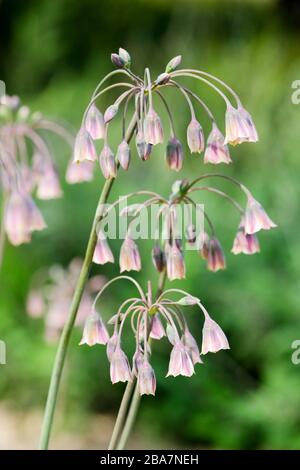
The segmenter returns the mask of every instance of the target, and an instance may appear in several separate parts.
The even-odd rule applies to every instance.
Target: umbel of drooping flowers
[[[209,214],[204,209],[203,201],[198,197],[205,192],[210,192],[231,204],[238,213],[240,220],[231,252],[235,255],[241,253],[251,255],[259,252],[260,248],[256,233],[261,230],[267,230],[277,226],[268,216],[263,208],[254,198],[248,189],[234,178],[215,173],[203,175],[191,182],[185,179],[176,181],[173,185],[170,196],[165,198],[153,191],[139,191],[120,198],[104,214],[102,223],[106,223],[110,210],[119,204],[127,203],[119,215],[129,218],[127,234],[122,244],[119,258],[120,272],[141,270],[142,264],[137,242],[133,238],[131,227],[137,224],[139,216],[141,225],[143,219],[142,215],[154,205],[159,206],[153,213],[157,215],[151,221],[151,233],[159,233],[152,251],[152,258],[154,265],[158,272],[166,271],[169,280],[185,278],[186,272],[184,257],[185,249],[196,250],[206,262],[208,270],[215,272],[226,268],[225,254],[216,233],[215,226]],[[211,179],[225,179],[230,183],[238,186],[246,197],[246,204],[244,208],[229,194],[213,186],[207,186],[204,180]],[[100,264],[114,261],[114,257],[104,234],[100,228],[93,262]],[[127,200],[133,197],[148,197],[141,203],[128,205]]]
[[[131,157],[131,150],[125,134],[125,124],[129,113],[135,120],[135,143],[138,156],[141,160],[149,160],[154,145],[164,144],[166,161],[169,168],[178,172],[182,167],[184,155],[183,146],[176,132],[176,110],[171,108],[164,95],[165,88],[172,88],[185,99],[191,117],[186,125],[186,135],[187,145],[191,153],[204,153],[204,163],[219,164],[232,162],[227,144],[235,145],[244,142],[256,142],[258,138],[254,123],[250,115],[243,106],[239,97],[228,85],[218,78],[202,70],[190,69],[179,69],[181,62],[181,56],[174,57],[167,65],[165,71],[152,81],[149,68],[145,68],[144,77],[137,76],[131,69],[131,57],[125,49],[120,48],[119,52],[111,55],[112,63],[117,69],[105,76],[97,85],[83,116],[82,123],[76,138],[74,150],[74,162],[80,166],[87,163],[91,165],[99,159],[101,171],[106,179],[116,178],[118,164],[125,170],[129,168]],[[206,85],[217,93],[225,105],[225,125],[219,126],[212,111],[198,94],[181,82],[186,78],[192,78]],[[109,142],[109,127],[121,117],[121,138],[116,150]],[[97,102],[106,93],[120,88],[120,94],[102,113],[99,109]],[[202,124],[197,119],[199,107],[207,115],[209,126],[206,139]],[[169,130],[164,130],[165,125],[158,113],[161,106],[165,109]],[[98,152],[96,145],[97,140],[103,140],[102,150]],[[108,80],[122,75],[122,80],[109,84]],[[222,132],[221,127],[225,127],[225,136]]]
[[[111,280],[101,289],[96,297],[90,313],[86,318],[83,334],[80,345],[85,344],[92,346],[96,344],[106,345],[108,360],[110,364],[110,375],[112,383],[132,381],[136,377],[140,395],[155,395],[156,387],[156,379],[154,370],[150,363],[151,351],[148,338],[159,340],[165,337],[169,341],[171,348],[168,370],[166,376],[175,376],[182,375],[188,377],[194,375],[195,364],[202,364],[201,356],[211,352],[215,353],[223,349],[229,349],[229,343],[222,329],[210,316],[199,299],[179,289],[167,289],[154,301],[153,299],[150,281],[146,293],[140,286],[133,278],[126,276],[120,276]],[[138,296],[125,300],[106,323],[98,311],[99,300],[105,289],[114,282],[122,279],[132,282],[138,290]],[[183,309],[193,305],[199,307],[204,315],[201,352],[196,340],[190,331]],[[125,322],[130,323],[135,343],[135,351],[130,361],[123,349],[122,337]],[[180,300],[174,300],[173,296],[181,295]]]
[[[46,224],[41,213],[33,200],[34,193],[37,198],[47,200],[61,197],[62,191],[54,158],[46,139],[47,131],[63,138],[72,148],[73,144],[73,137],[66,129],[54,121],[45,118],[38,112],[32,113],[28,107],[21,104],[17,96],[3,95],[0,100],[0,179],[4,203],[3,222],[8,239],[14,245],[19,245],[30,241],[32,232],[44,229]],[[77,168],[69,165],[67,172],[67,181],[72,182],[89,179],[92,171],[84,163],[80,176]]]
[[[56,341],[59,337],[60,333],[64,326],[76,284],[82,265],[82,259],[78,258],[74,258],[66,269],[58,265],[54,265],[47,269],[37,271],[32,277],[30,289],[28,293],[26,305],[27,314],[34,319],[43,318],[45,326],[45,337],[46,341],[51,342]],[[105,276],[99,275],[90,278],[88,282],[81,301],[76,321],[76,326],[83,326],[84,323],[92,308],[94,296],[106,282]]]

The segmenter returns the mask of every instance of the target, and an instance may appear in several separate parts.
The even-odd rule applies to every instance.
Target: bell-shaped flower
[[[97,344],[101,344],[106,345],[109,339],[109,335],[105,326],[101,318],[97,312],[93,311],[87,318],[85,322],[83,334],[82,338],[79,345],[86,344],[90,346]]]
[[[110,375],[112,384],[119,382],[127,382],[125,381],[132,382],[132,376],[130,367],[128,359],[124,352],[121,348],[118,343],[111,356],[110,363]]]
[[[222,349],[230,349],[228,341],[223,331],[219,325],[215,321],[211,319],[209,315],[206,312],[205,316],[205,320],[202,333],[203,334],[202,341],[202,347],[201,354],[206,354],[209,352],[213,352],[213,353],[217,352]]]
[[[120,256],[119,260],[120,266],[120,272],[129,271],[133,270],[136,271],[140,271],[141,267],[141,260],[138,248],[135,242],[130,238],[126,237],[122,245],[120,252]]]
[[[228,164],[232,161],[230,157],[229,150],[227,146],[224,142],[224,137],[219,129],[215,123],[213,123],[212,129],[209,135],[207,140],[207,144],[204,155],[204,163],[208,163],[215,164],[224,163]]]
[[[113,263],[114,261],[114,257],[106,238],[102,232],[100,231],[98,235],[97,243],[95,249],[93,257],[93,262],[97,264],[103,265],[107,263]]]
[[[95,147],[93,141],[91,137],[83,126],[79,131],[76,137],[74,146],[74,150],[73,159],[74,163],[79,163],[85,161],[97,161],[97,155]]]
[[[187,327],[186,326],[182,340],[182,341],[186,347],[187,350],[191,358],[194,365],[197,363],[203,363],[203,362],[200,357],[200,353],[199,350],[197,343],[195,339],[192,335]]]
[[[82,182],[88,182],[92,180],[93,178],[94,165],[93,162],[88,161],[84,161],[80,163],[75,163],[72,161],[70,161],[67,168],[66,175],[66,179],[67,183],[72,184],[74,184]]]
[[[105,134],[105,130],[104,119],[102,114],[96,106],[95,104],[92,104],[89,109],[85,120],[85,128],[92,138],[94,140],[103,139]]]
[[[188,350],[179,339],[175,343],[173,349],[172,349],[169,363],[169,367],[167,376],[172,376],[177,377],[175,376],[181,375],[189,377],[194,374],[194,366]]]
[[[150,333],[150,337],[153,339],[159,340],[163,337],[166,336],[166,333],[162,323],[160,319],[159,314],[155,314],[152,319],[152,323]]]
[[[201,153],[204,149],[204,136],[202,127],[198,121],[194,118],[193,117],[189,124],[187,130],[187,140],[189,148],[192,154],[193,153]]]
[[[237,109],[228,103],[225,118],[225,123],[226,131],[225,144],[237,145],[243,142],[258,142],[258,137],[257,132],[253,121],[251,116],[240,104]]]
[[[213,238],[209,239],[208,243],[207,264],[207,269],[214,272],[221,270],[226,268],[226,265],[224,253],[220,243],[214,236]]]
[[[268,230],[277,226],[269,217],[259,202],[254,199],[252,195],[248,193],[247,205],[244,216],[244,229],[246,234],[253,234],[261,230]]]
[[[61,197],[63,193],[60,184],[58,176],[57,171],[51,161],[49,164],[45,166],[43,173],[37,177],[37,192],[36,194],[39,199],[45,199],[43,200],[53,199]]]
[[[146,144],[150,144],[155,145],[163,142],[164,138],[162,125],[159,117],[157,113],[151,108],[146,115],[144,121],[144,137]]]
[[[166,256],[166,260],[167,274],[169,280],[181,279],[185,278],[185,265],[183,256],[182,252],[178,246],[174,241],[171,245],[168,242],[166,245],[166,250],[165,252]]]
[[[14,245],[18,245],[29,242],[31,238],[31,232],[44,229],[46,226],[45,222],[41,213],[30,196],[15,190],[9,197],[6,210],[5,223],[5,228],[9,241]]]
[[[240,227],[237,232],[234,240],[233,245],[231,252],[236,255],[241,253],[249,255],[254,254],[260,252],[260,249],[259,242],[256,235],[254,234],[246,234],[243,227]]]

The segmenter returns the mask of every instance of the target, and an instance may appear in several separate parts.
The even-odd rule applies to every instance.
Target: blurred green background
[[[300,367],[291,363],[291,343],[300,337],[300,314],[299,185],[300,107],[291,103],[292,82],[300,78],[300,6],[298,1],[258,1],[137,0],[133,1],[11,0],[1,2],[0,55],[0,78],[5,81],[8,94],[16,94],[33,109],[78,129],[84,108],[98,80],[111,69],[110,53],[122,46],[131,52],[134,71],[142,75],[145,66],[150,66],[154,76],[160,73],[170,58],[182,53],[184,66],[207,70],[228,82],[241,96],[243,103],[253,116],[260,135],[259,143],[231,148],[232,166],[217,168],[244,181],[279,226],[277,230],[260,234],[262,254],[249,257],[229,254],[238,221],[230,205],[210,195],[203,200],[216,225],[219,236],[227,252],[228,270],[216,273],[207,272],[203,262],[193,251],[187,255],[187,279],[179,285],[200,297],[215,320],[221,324],[231,343],[231,351],[207,356],[192,378],[165,378],[170,349],[165,341],[155,347],[153,358],[158,383],[156,398],[143,398],[135,432],[130,447],[157,447],[247,449],[251,448],[296,449],[300,447]],[[1,277],[0,318],[0,338],[7,342],[7,366],[0,366],[0,409],[14,426],[22,428],[26,419],[31,425],[32,442],[26,444],[26,436],[7,440],[9,424],[0,419],[0,446],[23,447],[37,442],[41,408],[44,404],[55,347],[43,341],[43,322],[27,318],[24,305],[32,273],[41,267],[59,263],[66,266],[74,256],[82,255],[103,179],[98,168],[93,183],[71,186],[64,185],[65,194],[63,200],[39,202],[48,224],[48,229],[34,236],[33,243],[17,248],[8,245]],[[72,437],[68,445],[57,437],[56,447],[104,446],[123,390],[122,384],[111,386],[109,379],[109,370],[103,347],[77,348],[81,331],[75,331],[72,339],[53,433],[69,432]],[[162,147],[145,163],[139,162],[135,153],[129,174],[121,173],[110,199],[138,188],[158,190],[167,196],[171,184],[179,175],[166,169]],[[179,136],[183,141],[189,117],[188,110],[180,96],[171,100]],[[215,167],[203,165],[202,156],[189,156],[187,151],[181,176],[189,178]],[[118,303],[133,291],[125,283],[113,289],[113,298],[107,298],[103,315],[107,317],[113,313]],[[144,286],[148,278],[156,282],[147,244],[140,243],[144,270],[134,275]],[[224,104],[204,86],[196,84],[194,88],[211,106],[223,123]],[[69,149],[56,138],[52,143],[62,176],[70,154]],[[187,312],[193,333],[200,339],[202,322],[197,312],[190,308]],[[93,273],[103,273],[110,277],[117,274],[117,266],[93,267]],[[95,441],[78,441],[78,436],[92,433]],[[106,417],[99,427],[90,421],[97,415]],[[103,110],[111,102],[112,96],[98,103]],[[116,132],[111,143],[116,150],[119,137]],[[116,256],[120,247],[117,241],[112,244]],[[204,130],[208,131],[207,122],[203,121]]]

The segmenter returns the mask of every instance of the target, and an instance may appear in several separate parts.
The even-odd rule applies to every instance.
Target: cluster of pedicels
[[[165,71],[152,82],[150,74],[150,70],[146,67],[143,79],[131,71],[131,59],[129,53],[123,49],[119,49],[119,54],[112,54],[111,59],[117,70],[111,72],[103,78],[96,88],[83,116],[82,124],[76,138],[74,153],[74,162],[78,163],[99,161],[102,172],[106,179],[116,178],[118,165],[127,171],[131,158],[131,150],[125,135],[125,126],[127,115],[132,103],[136,120],[135,141],[137,153],[141,160],[149,160],[154,145],[165,143],[165,133],[161,118],[155,110],[154,98],[160,100],[166,111],[166,115],[169,123],[169,135],[165,148],[165,154],[167,165],[173,170],[178,171],[182,168],[184,151],[183,146],[176,132],[173,113],[163,93],[166,88],[172,88],[181,93],[187,104],[190,112],[190,120],[187,124],[186,136],[188,148],[191,153],[199,153],[204,152],[204,163],[219,164],[232,162],[227,144],[235,145],[244,142],[256,142],[258,138],[256,128],[250,115],[243,106],[238,96],[228,85],[218,78],[202,70],[186,69],[178,69],[181,62],[181,56],[174,57],[167,65]],[[222,98],[226,105],[225,118],[225,137],[220,129],[212,112],[200,96],[179,81],[183,78],[192,78],[204,83],[214,90]],[[122,119],[122,127],[121,140],[114,153],[109,142],[109,128],[118,114]],[[102,114],[95,102],[105,93],[119,88],[126,88]],[[197,118],[199,108],[205,112],[211,124],[211,129],[206,140],[202,126]],[[118,74],[125,75],[126,81],[104,86],[107,80]],[[96,140],[103,140],[102,150],[98,156],[95,144]]]
[[[34,200],[34,196],[39,199],[46,200],[62,197],[62,191],[57,168],[51,148],[46,139],[48,132],[53,133],[62,138],[72,147],[74,142],[73,136],[62,126],[56,122],[46,118],[40,112],[33,112],[26,106],[22,105],[19,98],[15,96],[3,95],[0,100],[0,182],[4,209],[2,222],[9,240],[13,245],[19,245],[30,241],[32,232],[44,229],[46,225],[43,217]],[[90,180],[92,176],[92,165],[88,162],[79,167],[70,161],[66,176],[67,182],[72,183]]]
[[[155,395],[156,385],[155,373],[150,363],[151,349],[149,338],[159,340],[166,337],[172,346],[167,376],[175,376],[182,375],[190,378],[194,373],[194,367],[197,363],[202,364],[201,355],[229,348],[228,340],[220,327],[210,316],[198,298],[194,297],[180,289],[166,289],[155,301],[153,298],[150,281],[146,294],[133,278],[126,276],[119,276],[106,284],[100,291],[95,299],[92,312],[86,320],[81,343],[91,346],[98,344],[106,345],[107,356],[110,363],[110,375],[112,383],[131,381],[136,377],[140,394]],[[126,279],[134,283],[138,290],[139,295],[123,302],[119,307],[116,313],[106,322],[113,328],[110,335],[103,319],[97,311],[97,303],[104,290],[114,282],[122,279]],[[204,321],[202,333],[202,345],[200,353],[196,340],[190,332],[182,307],[196,305],[201,309],[204,316]],[[136,347],[131,363],[122,348],[122,334],[126,320],[130,324],[135,340]],[[185,295],[178,300],[171,298],[178,294]]]
[[[154,204],[158,205],[155,230],[157,230],[158,238],[152,250],[152,257],[153,263],[158,272],[166,271],[169,280],[185,278],[186,270],[184,259],[184,248],[186,244],[190,245],[190,249],[197,250],[201,257],[206,260],[208,270],[215,272],[226,267],[225,255],[220,242],[216,235],[216,231],[211,218],[203,208],[196,203],[194,196],[204,191],[210,192],[228,201],[237,211],[239,215],[239,221],[231,252],[236,255],[241,253],[251,255],[260,252],[260,246],[256,233],[261,230],[267,230],[276,226],[268,216],[263,208],[246,187],[234,178],[216,173],[209,173],[203,175],[191,182],[185,179],[176,181],[173,185],[170,197],[166,198],[152,191],[137,191],[121,198],[109,207],[103,218],[103,225],[111,210],[117,205],[121,205],[123,200],[142,195],[149,197],[143,203],[127,205],[121,210],[120,215],[130,217],[127,232],[121,247],[119,258],[120,272],[141,270],[142,266],[141,258],[138,247],[131,234],[131,228],[143,210]],[[246,197],[246,205],[244,209],[233,197],[217,188],[199,183],[208,178],[224,178],[233,184],[239,187]],[[109,262],[114,262],[114,256],[111,250],[107,239],[100,227],[98,234],[98,239],[93,258],[94,263],[102,265]],[[200,210],[203,214],[209,233],[201,226],[197,228],[193,221]],[[188,219],[183,231],[181,213],[183,213],[184,205],[189,208]]]
[[[27,314],[34,319],[43,318],[45,326],[45,339],[50,342],[57,340],[67,318],[68,310],[82,265],[82,259],[78,258],[74,258],[66,269],[59,265],[54,265],[46,269],[40,269],[33,275],[29,292],[27,298],[26,306]],[[81,301],[76,321],[76,326],[82,326],[92,309],[95,295],[103,286],[106,281],[105,277],[101,275],[91,276],[88,282]]]

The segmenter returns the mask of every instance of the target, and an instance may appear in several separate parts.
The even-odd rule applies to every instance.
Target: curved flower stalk
[[[156,204],[160,207],[157,211],[156,224],[152,229],[158,233],[156,241],[152,251],[153,264],[158,272],[166,271],[169,280],[185,278],[186,272],[184,257],[185,246],[193,246],[207,263],[207,269],[215,272],[226,267],[225,256],[210,215],[202,207],[197,205],[201,200],[194,201],[196,194],[200,195],[205,191],[228,201],[237,212],[239,217],[239,223],[231,251],[235,254],[243,253],[249,255],[260,252],[260,248],[256,233],[261,230],[267,230],[276,226],[250,192],[245,186],[232,178],[217,174],[205,174],[190,183],[187,179],[177,181],[173,184],[170,196],[166,198],[152,191],[137,191],[121,198],[111,205],[103,216],[103,224],[113,208],[134,197],[148,197],[140,204],[135,203],[126,205],[119,214],[130,217],[127,233],[121,247],[119,259],[120,271],[141,271],[142,263],[137,244],[131,236],[131,227],[142,211]],[[246,204],[243,208],[233,197],[213,186],[199,185],[196,183],[211,178],[215,179],[224,178],[231,184],[238,185],[246,199]],[[100,264],[114,261],[114,257],[109,246],[108,241],[100,228],[94,256],[94,262]],[[198,231],[193,222],[199,210],[204,211],[204,217],[207,227],[198,227]],[[190,210],[184,227],[182,227],[182,218],[177,216],[178,211],[182,215],[185,204]]]
[[[45,325],[45,338],[47,342],[56,342],[62,330],[65,323],[69,305],[71,300],[78,276],[82,267],[83,260],[79,258],[74,258],[66,269],[58,265],[54,265],[47,269],[43,270],[38,270],[32,277],[30,288],[27,298],[26,307],[27,313],[30,317],[38,319],[43,317]],[[106,282],[105,276],[98,275],[90,278],[86,286],[75,324],[80,327],[84,324],[85,320],[92,308],[94,296]]]
[[[62,191],[54,158],[45,138],[45,131],[51,132],[65,140],[69,145],[73,147],[73,137],[67,130],[55,122],[44,118],[41,113],[33,112],[26,106],[22,105],[18,97],[5,95],[0,99],[0,182],[2,191],[3,207],[1,227],[3,248],[5,232],[11,244],[17,246],[31,241],[32,232],[42,230],[47,226],[44,219],[34,200],[34,195],[39,199],[54,199],[62,196]]]
[[[151,349],[148,342],[148,338],[159,340],[165,337],[171,345],[171,351],[168,369],[166,376],[176,376],[181,375],[189,377],[195,373],[194,368],[196,364],[203,364],[197,342],[190,332],[182,307],[196,305],[200,308],[204,315],[204,320],[201,353],[216,352],[222,349],[230,349],[226,336],[218,324],[211,318],[199,299],[179,289],[169,289],[162,292],[156,300],[154,300],[150,281],[146,293],[133,278],[126,276],[119,276],[106,283],[96,296],[90,312],[86,319],[82,340],[79,344],[105,344],[107,348],[107,356],[110,363],[110,375],[112,383],[121,382],[132,382],[133,377],[137,377],[137,384],[140,395],[155,395],[156,387],[155,373],[150,363]],[[99,312],[101,295],[113,283],[120,280],[128,280],[136,286],[139,295],[124,301],[110,319],[105,322],[104,317]],[[130,361],[122,348],[122,336],[125,323],[128,323],[131,327],[135,343],[135,352]],[[177,300],[171,299],[175,295],[181,294],[181,298]],[[107,331],[111,327],[110,335]]]

